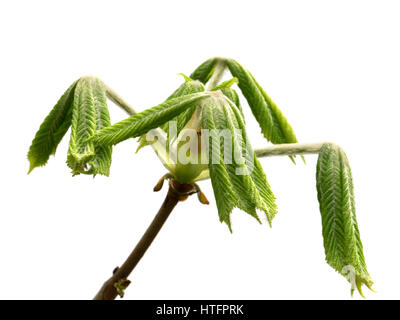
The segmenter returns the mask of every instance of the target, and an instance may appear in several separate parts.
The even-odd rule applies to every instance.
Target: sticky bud
[[[157,192],[161,190],[163,186],[165,178],[166,177],[162,177],[157,183],[153,189],[154,192]]]
[[[208,199],[206,197],[203,192],[199,190],[197,193],[197,194],[199,201],[203,204],[207,204],[208,206],[209,202]]]

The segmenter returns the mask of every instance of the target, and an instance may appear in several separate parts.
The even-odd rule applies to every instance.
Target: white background
[[[0,299],[90,299],[116,266],[126,258],[158,210],[166,192],[153,193],[152,188],[165,170],[150,148],[135,155],[136,141],[130,140],[115,147],[110,177],[71,176],[65,163],[68,141],[68,134],[46,167],[36,169],[28,176],[27,150],[38,127],[65,89],[81,75],[99,76],[139,111],[162,102],[182,81],[179,72],[189,74],[203,61],[216,55],[234,58],[250,70],[288,118],[301,142],[334,141],[345,149],[353,169],[358,219],[368,267],[378,293],[364,291],[369,299],[398,298],[400,260],[398,247],[400,240],[398,127],[400,102],[399,4],[394,1],[154,1],[69,1],[11,1],[0,4],[0,86],[1,90],[0,225]],[[316,156],[307,156],[307,166],[299,162],[295,167],[287,157],[261,160],[277,199],[279,212],[270,229],[239,210],[233,213],[233,235],[219,222],[210,181],[201,182],[201,187],[211,201],[210,207],[202,206],[194,196],[178,206],[131,277],[132,282],[125,299],[279,299],[350,299],[348,282],[325,263],[320,220],[315,184]],[[266,142],[242,99],[254,147],[267,146]],[[122,110],[109,103],[113,122],[126,117]]]

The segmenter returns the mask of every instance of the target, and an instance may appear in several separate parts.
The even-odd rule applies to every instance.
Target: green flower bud
[[[207,159],[201,133],[201,121],[200,116],[201,112],[201,108],[197,108],[188,122],[180,133],[177,139],[176,149],[177,153],[177,162],[173,173],[177,180],[182,183],[192,183],[203,171],[208,169]]]

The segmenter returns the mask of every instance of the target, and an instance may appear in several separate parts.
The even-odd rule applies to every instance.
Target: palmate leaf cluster
[[[238,86],[245,97],[250,107],[253,114],[258,122],[265,137],[269,141],[275,144],[286,143],[293,143],[297,142],[296,136],[291,126],[281,111],[258,83],[250,72],[233,59],[225,59],[217,57],[208,60],[201,65],[192,73],[190,77],[205,83],[209,80],[218,64],[225,66],[238,81]]]
[[[318,197],[322,221],[322,228],[326,257],[326,261],[336,270],[343,275],[347,277],[352,286],[352,293],[356,287],[362,296],[361,286],[364,284],[371,289],[372,281],[367,269],[363,252],[363,248],[356,218],[353,184],[351,169],[346,155],[340,147],[331,143],[326,143],[321,148],[318,159],[316,176]]]
[[[62,96],[41,125],[33,140],[28,153],[28,159],[30,163],[29,173],[36,167],[45,165],[51,155],[55,154],[57,146],[70,127],[71,131],[67,161],[68,166],[72,169],[72,175],[83,174],[100,174],[108,176],[111,163],[112,146],[105,145],[86,140],[97,131],[109,126],[111,123],[106,101],[106,95],[104,85],[102,81],[93,77],[82,77],[73,83]]]
[[[29,150],[30,172],[36,167],[46,165],[50,155],[55,154],[58,144],[70,127],[71,131],[67,162],[73,174],[109,175],[112,146],[131,138],[139,137],[139,149],[149,144],[144,136],[153,129],[158,129],[164,132],[169,140],[169,121],[176,120],[178,134],[198,116],[201,129],[207,129],[210,134],[202,138],[206,143],[206,155],[208,159],[208,168],[206,174],[199,174],[183,179],[173,167],[169,168],[172,175],[182,183],[191,183],[202,177],[209,177],[212,184],[220,221],[225,222],[231,231],[231,213],[236,208],[243,210],[260,222],[258,212],[263,212],[270,225],[277,211],[274,195],[267,180],[266,175],[252,147],[246,132],[245,121],[238,93],[232,86],[236,84],[245,98],[265,138],[273,144],[296,143],[297,138],[286,117],[258,83],[252,74],[235,60],[216,57],[203,62],[189,77],[184,76],[185,82],[162,103],[119,122],[111,125],[106,99],[106,87],[101,80],[91,77],[80,78],[70,86],[41,125]],[[326,143],[320,150],[317,168],[317,187],[321,213],[325,252],[327,262],[352,283],[352,291],[355,287],[361,292],[361,284],[371,287],[372,281],[367,271],[355,213],[353,187],[351,171],[346,155],[337,145]],[[231,161],[226,161],[226,150],[224,142],[217,134],[222,130],[228,130],[233,138],[233,147],[228,155]],[[205,88],[221,70],[229,70],[233,79]],[[217,159],[213,159],[215,153],[221,156]]]
[[[222,157],[224,152],[220,152],[221,156],[220,163],[209,163],[208,167],[220,218],[230,226],[230,214],[236,206],[258,219],[256,209],[263,210],[270,224],[276,213],[276,206],[273,195],[263,170],[251,147],[250,142],[245,133],[245,123],[238,94],[231,86],[237,82],[259,124],[265,137],[272,143],[295,143],[297,139],[291,126],[276,105],[268,96],[250,73],[233,59],[212,58],[201,65],[189,77],[185,77],[185,82],[163,103],[102,130],[94,135],[93,141],[106,145],[114,145],[124,140],[140,136],[140,147],[147,144],[143,135],[152,129],[159,127],[168,134],[168,121],[176,119],[178,126],[178,133],[190,119],[196,108],[201,108],[202,129],[215,130],[230,130],[234,138],[234,129],[240,129],[242,133],[240,142],[234,139],[237,148],[243,149],[242,158],[236,159],[229,165]],[[209,91],[205,91],[204,85],[211,78],[217,64],[230,70],[234,78],[213,88]],[[216,148],[223,148],[222,142],[215,137],[211,137],[208,144],[210,156]],[[248,173],[239,175],[235,173],[239,167]]]
[[[92,139],[94,142],[106,145],[113,145],[132,137],[138,137],[165,122],[175,118],[179,112],[193,108],[200,108],[202,129],[207,129],[212,133],[209,137],[209,160],[213,154],[221,155],[218,163],[209,162],[208,166],[212,183],[214,187],[216,199],[220,220],[226,222],[230,228],[230,214],[234,208],[238,207],[258,219],[256,208],[264,211],[268,220],[271,221],[277,211],[273,195],[261,166],[252,149],[245,133],[244,120],[239,108],[219,91],[208,91],[188,94],[177,98],[169,99],[159,105],[131,117],[96,133]],[[235,129],[240,129],[242,133],[242,140],[233,139],[234,143],[240,143],[235,149],[244,149],[236,158],[232,155],[232,163],[228,164],[224,158],[224,141],[212,136],[221,130],[229,129],[233,134]],[[235,172],[240,168],[243,172],[240,176]]]
[[[218,152],[221,156],[219,163],[209,162],[208,167],[220,218],[230,226],[230,215],[234,208],[239,208],[258,219],[256,209],[264,212],[270,224],[276,213],[275,199],[262,168],[251,147],[250,141],[246,135],[245,123],[237,92],[231,88],[232,83],[238,82],[239,76],[245,84],[240,87],[245,96],[250,97],[257,96],[258,99],[247,99],[267,139],[274,143],[288,143],[297,141],[292,129],[286,119],[269,98],[250,74],[246,70],[233,60],[226,60],[226,66],[237,66],[232,73],[235,78],[220,85],[210,91],[205,91],[201,83],[205,81],[204,76],[197,71],[185,79],[185,83],[179,88],[163,103],[102,130],[96,133],[92,140],[98,143],[106,145],[114,145],[126,139],[141,136],[141,145],[145,144],[143,134],[154,128],[159,127],[168,133],[168,121],[177,119],[178,127],[178,133],[190,119],[196,108],[200,109],[202,129],[207,129],[213,132],[220,130],[230,130],[236,148],[243,151],[238,158],[232,156],[233,162],[228,164],[224,158],[224,152]],[[209,160],[216,149],[223,150],[223,142],[217,137],[210,136],[208,143]],[[235,129],[240,129],[242,134],[240,141],[236,138]],[[212,75],[213,64],[209,64],[210,70],[201,71]],[[242,174],[236,174],[238,169],[243,170]],[[203,64],[200,69],[204,69]],[[266,112],[262,111],[267,108]]]

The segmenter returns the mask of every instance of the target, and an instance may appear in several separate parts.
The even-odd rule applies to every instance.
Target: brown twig
[[[94,300],[113,300],[119,295],[122,297],[126,288],[131,282],[127,279],[130,274],[143,256],[149,247],[161,228],[176,205],[179,201],[183,201],[190,195],[199,192],[198,187],[191,184],[182,184],[175,180],[171,180],[169,184],[169,189],[166,197],[159,211],[146,231],[134,249],[121,267],[115,268],[113,274],[103,285],[94,298]]]

